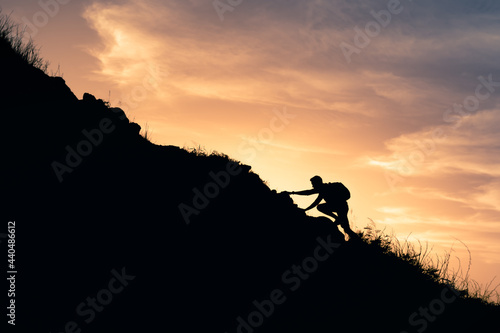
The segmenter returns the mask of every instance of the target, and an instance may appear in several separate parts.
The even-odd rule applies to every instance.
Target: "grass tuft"
[[[31,38],[27,41],[24,40],[23,36],[25,36],[25,28],[21,29],[19,24],[14,23],[11,18],[10,14],[8,15],[2,14],[2,10],[0,7],[0,47],[5,50],[10,48],[19,58],[27,64],[39,69],[46,73],[50,62],[44,60],[40,55],[40,48],[36,46]]]
[[[419,240],[415,243],[408,241],[409,236],[403,241],[401,241],[393,235],[388,235],[383,230],[377,229],[375,224],[372,220],[364,229],[358,233],[362,241],[367,244],[374,250],[393,257],[413,266],[431,280],[440,283],[450,285],[462,293],[465,298],[478,299],[486,303],[492,303],[500,306],[500,295],[497,289],[500,285],[500,283],[494,284],[495,278],[486,285],[482,285],[470,278],[471,254],[466,244],[459,240],[458,241],[465,246],[469,254],[469,260],[465,269],[465,273],[459,258],[457,258],[459,266],[456,270],[452,270],[450,266],[451,254],[452,249],[441,256],[438,255],[432,256],[432,246],[430,249],[427,242],[423,245]]]

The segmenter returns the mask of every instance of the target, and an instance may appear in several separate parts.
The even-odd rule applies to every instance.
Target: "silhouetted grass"
[[[192,147],[184,146],[183,149],[197,156],[208,156],[212,153],[208,151],[205,147],[198,144],[198,146],[194,147]]]
[[[214,159],[219,159],[226,160],[226,162],[231,162],[238,163],[238,161],[229,157],[228,155],[214,150],[209,151],[203,146],[199,145],[196,147],[190,147],[184,146],[183,149],[194,155],[198,157],[206,157]]]
[[[36,46],[31,38],[26,43],[23,38],[25,30],[20,28],[20,25],[12,21],[10,15],[2,14],[2,10],[0,7],[0,47],[3,49],[10,49],[23,61],[27,64],[39,69],[46,73],[48,68],[49,62],[44,60],[40,55],[40,48]]]
[[[484,286],[470,278],[471,254],[468,248],[464,243],[460,241],[466,248],[469,253],[469,259],[465,273],[458,257],[459,267],[453,271],[450,266],[451,253],[447,252],[442,256],[436,255],[432,257],[432,251],[427,242],[423,245],[419,240],[415,243],[408,241],[408,237],[403,241],[401,241],[393,235],[387,235],[383,230],[377,229],[373,220],[364,230],[357,232],[363,242],[367,244],[375,251],[402,261],[414,267],[430,280],[442,284],[450,285],[461,293],[464,298],[474,299],[479,300],[485,303],[490,303],[500,305],[500,296],[497,290],[500,284],[494,285],[494,279]]]
[[[141,136],[146,140],[151,143],[152,143],[152,130],[150,129],[148,124],[146,123],[145,127],[142,131],[141,129]]]

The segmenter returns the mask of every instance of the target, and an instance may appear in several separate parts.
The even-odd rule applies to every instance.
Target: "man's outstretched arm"
[[[320,203],[323,198],[322,195],[318,195],[318,196],[312,204],[308,207],[303,210],[306,211],[311,209],[315,207]]]
[[[296,191],[288,192],[288,191],[284,193],[299,195],[310,195],[319,193],[318,190],[312,189],[310,190]]]

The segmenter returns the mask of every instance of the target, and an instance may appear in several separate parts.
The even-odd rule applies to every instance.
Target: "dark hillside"
[[[79,100],[60,78],[52,77],[20,59],[3,40],[0,44],[2,87],[0,97],[4,128],[1,187],[4,191],[3,222],[16,221],[16,262],[19,271],[16,282],[16,328],[20,332],[245,332],[498,332],[499,308],[468,297],[438,281],[440,277],[422,273],[421,269],[393,255],[382,246],[365,238],[345,242],[343,234],[328,219],[308,217],[294,205],[290,197],[271,190],[251,168],[225,156],[190,152],[177,147],[154,145],[139,135],[139,125],[130,122],[120,109],[112,107],[88,94]]]

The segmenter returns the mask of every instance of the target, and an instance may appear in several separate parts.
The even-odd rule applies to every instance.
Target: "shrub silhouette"
[[[409,325],[409,316],[439,297],[445,285],[435,272],[418,264],[409,256],[399,255],[379,239],[362,232],[358,241],[343,242],[343,235],[328,219],[307,217],[288,197],[271,190],[250,168],[222,154],[209,154],[153,144],[138,134],[138,125],[129,122],[122,110],[110,107],[89,95],[81,100],[77,99],[61,78],[49,77],[32,62],[19,61],[19,55],[5,34],[0,34],[3,88],[0,93],[7,140],[3,140],[2,186],[7,195],[5,219],[16,220],[18,275],[16,300],[18,315],[16,326],[23,331],[64,331],[66,327],[77,327],[84,332],[137,332],[159,330],[182,332],[236,332],[243,321],[255,332],[412,331],[422,327]],[[497,332],[498,306],[462,295],[446,306],[444,312],[426,324],[426,332]],[[52,161],[65,161],[68,146],[75,147],[83,140],[82,131],[97,128],[103,119],[108,119],[115,128],[60,183],[51,167]],[[180,204],[193,205],[193,197],[214,182],[213,175],[228,169],[228,163],[239,170],[209,201],[187,224],[179,208]],[[109,303],[100,291],[107,287],[113,270],[123,269],[135,279]],[[76,310],[93,297],[100,305],[84,316]],[[337,245],[329,248],[321,244],[329,242]]]

